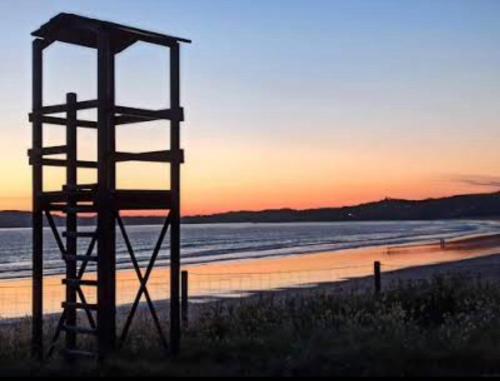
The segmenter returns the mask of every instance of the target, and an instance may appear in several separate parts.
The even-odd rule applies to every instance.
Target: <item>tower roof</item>
[[[93,48],[97,48],[98,32],[105,31],[109,33],[114,52],[119,52],[138,41],[142,41],[154,44],[169,46],[179,42],[190,43],[190,40],[173,36],[158,33],[114,23],[67,13],[60,13],[32,33],[33,36],[52,41],[59,41]]]

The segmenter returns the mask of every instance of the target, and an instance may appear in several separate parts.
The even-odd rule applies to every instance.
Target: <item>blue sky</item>
[[[20,206],[29,194],[29,173],[25,157],[30,134],[26,118],[30,105],[30,32],[59,12],[71,12],[189,38],[194,41],[182,51],[183,99],[187,117],[182,141],[187,151],[185,187],[192,199],[209,196],[209,211],[245,207],[252,208],[287,206],[303,207],[356,202],[384,196],[419,197],[492,189],[469,182],[477,178],[496,180],[500,159],[497,153],[500,142],[499,114],[500,90],[500,1],[458,1],[298,0],[70,1],[1,0],[0,11],[3,16],[0,67],[2,113],[0,150],[20,164],[0,167],[10,182],[0,194],[0,207],[11,204],[15,192]],[[118,58],[117,89],[119,102],[132,105],[161,106],[167,93],[165,52],[140,45]],[[92,99],[95,92],[95,58],[91,51],[60,46],[47,53],[47,103],[60,103],[66,91],[77,91],[81,98]],[[124,139],[124,144],[155,145],[158,135],[145,137],[143,131],[132,131]],[[309,183],[316,191],[305,201],[303,183]],[[296,194],[280,197],[283,187],[299,189]],[[242,189],[250,187],[265,189],[256,195]],[[206,210],[194,201],[188,211]],[[272,201],[255,203],[256,197]]]

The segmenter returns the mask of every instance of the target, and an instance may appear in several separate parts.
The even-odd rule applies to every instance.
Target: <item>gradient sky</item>
[[[388,197],[423,198],[470,192],[492,191],[500,187],[500,1],[389,0],[321,0],[73,1],[1,0],[0,83],[1,120],[0,125],[0,209],[30,209],[30,173],[25,152],[30,144],[30,126],[26,117],[30,107],[31,55],[30,32],[59,12],[71,12],[189,38],[194,41],[182,50],[182,102],[187,115],[181,131],[187,161],[183,168],[183,214],[194,214],[231,210],[287,207],[302,208],[344,205]],[[133,106],[165,107],[168,91],[166,52],[158,48],[138,44],[117,58],[117,103]],[[81,99],[96,98],[95,51],[56,44],[46,51],[45,104],[62,103],[66,92],[76,91]],[[165,125],[147,126],[121,126],[118,133],[120,150],[161,149],[166,135]],[[160,188],[167,179],[166,167],[123,164],[118,169],[118,184],[125,188]],[[95,153],[93,131],[81,132],[80,157],[91,158]],[[46,127],[46,144],[60,144],[64,138],[62,126]],[[62,170],[49,170],[46,177],[46,189],[56,189],[62,183]],[[91,179],[91,174],[81,172],[81,180]]]

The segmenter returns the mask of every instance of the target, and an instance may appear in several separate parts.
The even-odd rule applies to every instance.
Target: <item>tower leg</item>
[[[32,237],[33,247],[32,264],[33,268],[32,279],[32,314],[33,318],[32,333],[32,352],[33,356],[39,359],[43,359],[43,211],[40,202],[40,197],[43,190],[43,176],[42,167],[38,153],[42,146],[42,123],[40,117],[42,105],[43,46],[42,41],[37,39],[33,41],[32,52],[33,65],[32,104],[33,113],[32,132],[32,147],[34,151],[34,160],[32,166],[32,177],[33,181],[32,190],[32,197],[33,201],[32,210]]]
[[[68,93],[66,97],[67,111],[66,142],[67,157],[66,178],[67,192],[69,192],[68,201],[68,207],[72,208],[76,208],[76,200],[74,194],[77,182],[77,128],[76,124],[77,116],[76,104],[77,100],[76,94],[72,93]],[[69,233],[77,233],[77,217],[76,212],[68,212],[66,218],[66,253],[71,256],[77,256],[77,236]],[[76,288],[69,283],[66,283],[66,293],[65,320],[67,325],[74,327],[77,325],[77,319],[75,303],[76,303]],[[67,260],[66,265],[66,279],[77,279],[77,265],[76,260]],[[66,331],[66,348],[72,351],[76,349],[76,331]]]
[[[112,156],[114,152],[114,130],[113,126],[114,102],[114,56],[112,51],[109,37],[104,31],[98,35],[98,181],[97,196],[98,254],[97,274],[98,282],[98,310],[97,314],[98,342],[98,351],[101,358],[114,349],[116,334],[116,324],[115,320],[116,310],[115,280],[116,276],[115,263],[115,223],[114,212],[111,200],[111,194],[115,186],[114,182],[115,174]]]
[[[170,337],[172,354],[176,355],[180,349],[181,324],[180,319],[180,161],[176,159],[171,162],[170,167],[172,200],[170,241],[170,280],[171,284],[170,291]],[[180,66],[179,45],[175,44],[170,47],[170,95],[171,109],[176,110],[180,108]],[[180,125],[179,120],[171,120],[170,143],[172,153],[178,154],[180,148]]]

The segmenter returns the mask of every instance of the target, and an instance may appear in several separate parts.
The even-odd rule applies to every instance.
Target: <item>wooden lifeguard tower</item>
[[[32,336],[33,354],[42,359],[46,353],[44,347],[43,307],[44,251],[43,244],[44,214],[52,231],[66,266],[65,286],[66,296],[62,304],[62,313],[48,353],[52,352],[62,332],[65,336],[64,354],[70,359],[82,355],[102,358],[115,348],[117,343],[116,312],[116,269],[115,230],[117,226],[122,234],[140,283],[139,290],[119,338],[122,343],[125,339],[140,300],[144,296],[162,341],[174,353],[178,353],[180,342],[179,280],[180,268],[180,166],[183,161],[183,152],[180,147],[180,124],[183,119],[183,110],[180,104],[180,43],[189,43],[189,40],[71,14],[60,13],[31,34],[35,37],[33,42],[32,111],[29,118],[32,123],[32,147],[29,151],[33,182],[33,328]],[[120,106],[115,104],[115,56],[138,41],[163,46],[169,49],[170,67],[170,108],[155,110]],[[45,106],[42,99],[43,51],[56,41],[97,49],[97,98],[93,100],[78,100],[76,94],[68,93],[64,104]],[[168,212],[147,268],[143,273],[137,261],[120,214],[127,210],[164,210]],[[170,131],[165,140],[170,142],[170,147],[163,151],[134,153],[115,151],[115,129],[134,123],[147,122],[156,120],[170,120]],[[170,189],[158,190],[121,190],[116,188],[116,164],[124,161],[160,162],[169,164]],[[170,228],[170,341],[164,335],[164,324],[160,321],[147,288],[147,283],[165,237]],[[77,128],[96,130],[97,162],[79,160],[77,154]],[[67,183],[58,191],[43,191],[43,170],[45,166],[65,167]],[[66,130],[66,145],[43,147],[43,124],[62,125]],[[96,215],[97,225],[93,232],[79,230],[79,214],[90,213]],[[77,176],[79,168],[91,168],[97,170],[97,184],[80,184]],[[96,352],[81,351],[77,340],[78,335],[96,336]],[[53,218],[53,212],[66,215],[66,230],[60,235]],[[97,109],[97,120],[83,120],[78,117],[78,110]],[[97,274],[90,279],[84,276],[89,263],[95,263]],[[88,248],[85,253],[78,253],[78,240],[88,240]],[[95,303],[87,302],[88,292],[95,292]],[[85,325],[78,324],[81,316],[80,309],[86,321]]]

